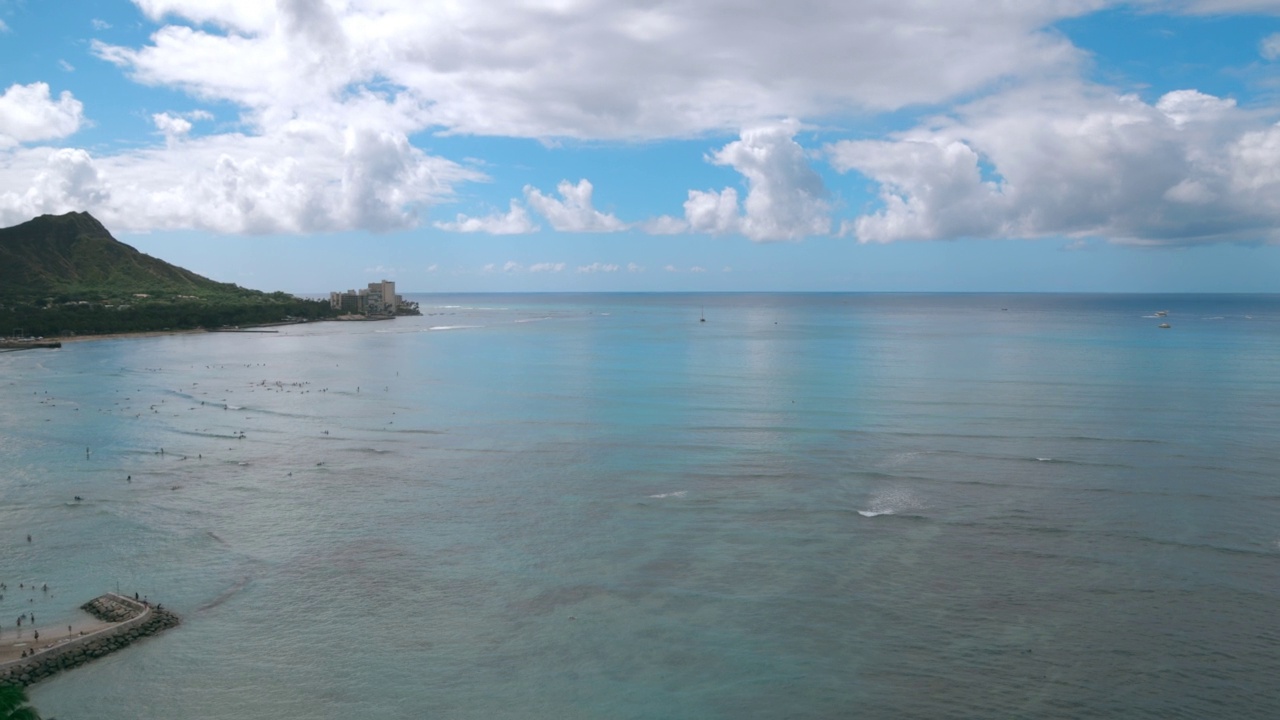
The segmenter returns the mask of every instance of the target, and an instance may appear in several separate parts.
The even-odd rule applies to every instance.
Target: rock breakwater
[[[33,654],[25,658],[0,664],[0,685],[12,685],[27,686],[52,676],[63,670],[73,668],[121,649],[139,640],[180,624],[180,618],[172,612],[112,593],[108,593],[85,604],[82,608],[99,619],[114,624],[95,632],[33,649]]]

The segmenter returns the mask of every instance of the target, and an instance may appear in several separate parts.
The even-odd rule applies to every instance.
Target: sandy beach
[[[22,627],[20,635],[17,628],[5,628],[0,634],[0,663],[21,659],[22,652],[37,648],[55,647],[81,635],[95,632],[119,623],[103,622],[86,615],[80,622],[72,623],[72,632],[68,633],[65,626],[59,627]],[[40,640],[34,640],[33,630],[40,631]]]
[[[47,341],[58,341],[63,343],[113,339],[154,337],[173,335],[200,334],[209,332],[204,329],[184,329],[182,330],[168,330],[98,334],[51,337],[43,339]]]

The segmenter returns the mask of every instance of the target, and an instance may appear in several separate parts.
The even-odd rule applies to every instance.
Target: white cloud
[[[522,270],[523,268],[521,264],[517,262],[513,261],[507,261],[503,266],[502,271],[509,273],[518,272]]]
[[[616,232],[626,229],[627,225],[612,214],[602,213],[594,208],[592,204],[593,186],[587,179],[582,179],[575,185],[566,180],[559,183],[557,189],[562,199],[558,200],[531,186],[525,186],[526,203],[547,220],[555,230],[570,232]]]
[[[529,271],[534,273],[545,272],[558,273],[563,271],[566,267],[566,263],[560,262],[557,263],[545,262],[536,263],[529,266]]]
[[[10,31],[10,29],[4,21],[0,18],[0,33],[6,33]]]
[[[1260,53],[1266,60],[1275,60],[1280,59],[1280,33],[1273,33],[1262,40],[1260,44]]]
[[[674,265],[669,264],[663,267],[664,271],[669,272],[680,272]]]
[[[1155,105],[1156,109],[1171,119],[1177,126],[1194,121],[1209,122],[1218,120],[1236,107],[1236,101],[1232,99],[1222,99],[1193,90],[1176,90],[1163,95]]]
[[[656,235],[671,235],[684,233],[689,231],[689,224],[687,221],[669,216],[663,215],[643,222],[640,226],[643,231],[649,234]]]
[[[504,214],[495,214],[483,217],[470,217],[460,213],[454,222],[435,222],[437,228],[457,232],[481,232],[500,235],[509,234],[522,234],[536,231],[538,227],[530,219],[525,209],[513,201],[508,212]]]
[[[968,104],[950,117],[934,118],[929,124],[886,140],[840,142],[828,147],[832,163],[840,171],[857,171],[879,184],[882,207],[846,224],[843,230],[863,242],[966,237],[1098,237],[1143,244],[1183,243],[1276,237],[1280,209],[1280,130],[1229,101],[1189,90],[1167,93],[1152,106],[1135,97],[1075,83],[1049,87],[1016,89]]]
[[[725,266],[721,269],[723,273],[731,273],[734,269],[730,266]]]
[[[715,191],[690,190],[684,206],[686,226],[693,232],[717,234],[740,233],[755,241],[794,240],[829,234],[831,223],[827,193],[821,178],[812,168],[803,148],[793,139],[798,127],[793,122],[743,131],[739,139],[728,144],[709,158],[713,163],[732,167],[746,178],[748,191],[740,214],[737,190],[731,188]]]
[[[708,191],[690,190],[684,206],[686,227],[692,232],[718,234],[738,232],[741,226],[737,191],[732,188],[727,188],[721,191]]]
[[[94,18],[89,21],[94,30],[101,31],[109,29],[112,27],[111,23],[98,18]]]
[[[0,97],[0,149],[22,143],[66,137],[77,131],[83,121],[83,105],[68,92],[64,90],[56,101],[51,97],[49,86],[41,81],[27,85],[12,84]]]
[[[1007,78],[1043,76],[1077,64],[1082,56],[1052,24],[1097,8],[1103,0],[1002,3],[972,0],[834,3],[799,10],[770,0],[645,5],[581,1],[532,4],[523,0],[427,4],[406,0],[244,2],[233,0],[134,0],[148,18],[163,25],[142,48],[96,44],[97,53],[130,69],[139,80],[239,104],[263,122],[291,117],[289,110],[321,106],[350,91],[392,87],[406,98],[419,128],[439,127],[452,132],[530,137],[621,138],[682,137],[755,125],[785,116],[805,117],[893,109],[969,95]]]
[[[437,272],[439,268],[438,264],[434,263],[430,265],[426,268],[428,273],[432,273]]]
[[[58,62],[59,67],[66,72],[74,72],[76,68],[70,63],[64,59],[60,59]]]
[[[0,219],[29,220],[32,207],[46,208],[45,213],[87,209],[114,231],[192,228],[231,233],[299,233],[358,229],[380,231],[414,225],[414,209],[448,199],[455,183],[480,179],[477,173],[412,147],[403,135],[368,129],[299,125],[269,136],[251,136],[232,133],[193,137],[176,137],[174,142],[158,147],[93,158],[84,150],[73,151],[98,173],[100,192],[76,204],[67,204],[66,195],[42,179],[63,170],[47,167],[51,150],[35,148],[0,156],[0,188],[26,188],[0,193]]]
[[[170,138],[174,138],[185,135],[193,128],[192,123],[188,120],[165,113],[152,114],[152,121],[159,132]]]
[[[577,272],[582,273],[593,273],[600,272],[611,273],[619,271],[621,269],[619,265],[596,262],[589,265],[581,266],[577,267]]]
[[[644,267],[632,262],[627,264],[627,272],[637,273],[646,271]]]
[[[42,160],[28,180],[20,185],[16,185],[0,182],[0,187],[27,187],[23,192],[10,191],[0,192],[0,226],[9,226],[42,214],[57,214],[101,206],[111,200],[111,191],[102,171],[86,151],[78,149],[42,150],[21,152],[21,158],[33,160],[43,155]],[[0,169],[0,179],[5,174]]]
[[[435,222],[436,227],[447,231],[468,233],[477,232],[499,235],[522,234],[535,232],[540,229],[530,218],[525,208],[516,201],[512,200],[507,213],[497,213],[483,217],[470,217],[459,213],[454,222]]]
[[[1276,0],[1140,0],[1145,3],[1164,9],[1191,14],[1259,13],[1280,14],[1280,1]]]
[[[693,273],[705,273],[706,271],[704,267],[698,266],[692,266],[689,271]]]

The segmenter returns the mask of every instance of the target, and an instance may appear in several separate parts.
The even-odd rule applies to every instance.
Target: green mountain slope
[[[44,215],[22,224],[0,230],[0,298],[12,300],[33,300],[41,296],[132,293],[180,293],[197,295],[201,292],[220,294],[255,294],[232,285],[219,283],[147,255],[113,238],[104,226],[89,214],[74,212],[59,216]]]
[[[0,229],[0,336],[89,334],[252,324],[329,317],[335,314],[326,302],[307,300],[281,293],[265,293],[215,281],[150,256],[114,239],[103,225],[87,213],[70,213],[59,216],[45,215],[13,227]]]

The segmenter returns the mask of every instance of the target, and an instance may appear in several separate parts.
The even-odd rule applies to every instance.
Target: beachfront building
[[[345,292],[330,292],[330,303],[332,308],[339,310],[346,314],[366,314],[368,306],[368,291],[363,289],[357,291],[353,289]]]
[[[368,314],[395,315],[401,298],[395,294],[395,283],[385,279],[379,283],[369,283],[367,290]]]
[[[366,289],[330,293],[330,303],[333,308],[348,314],[387,315],[396,315],[404,301],[402,297],[396,294],[394,281],[384,280],[377,283],[369,283]]]

